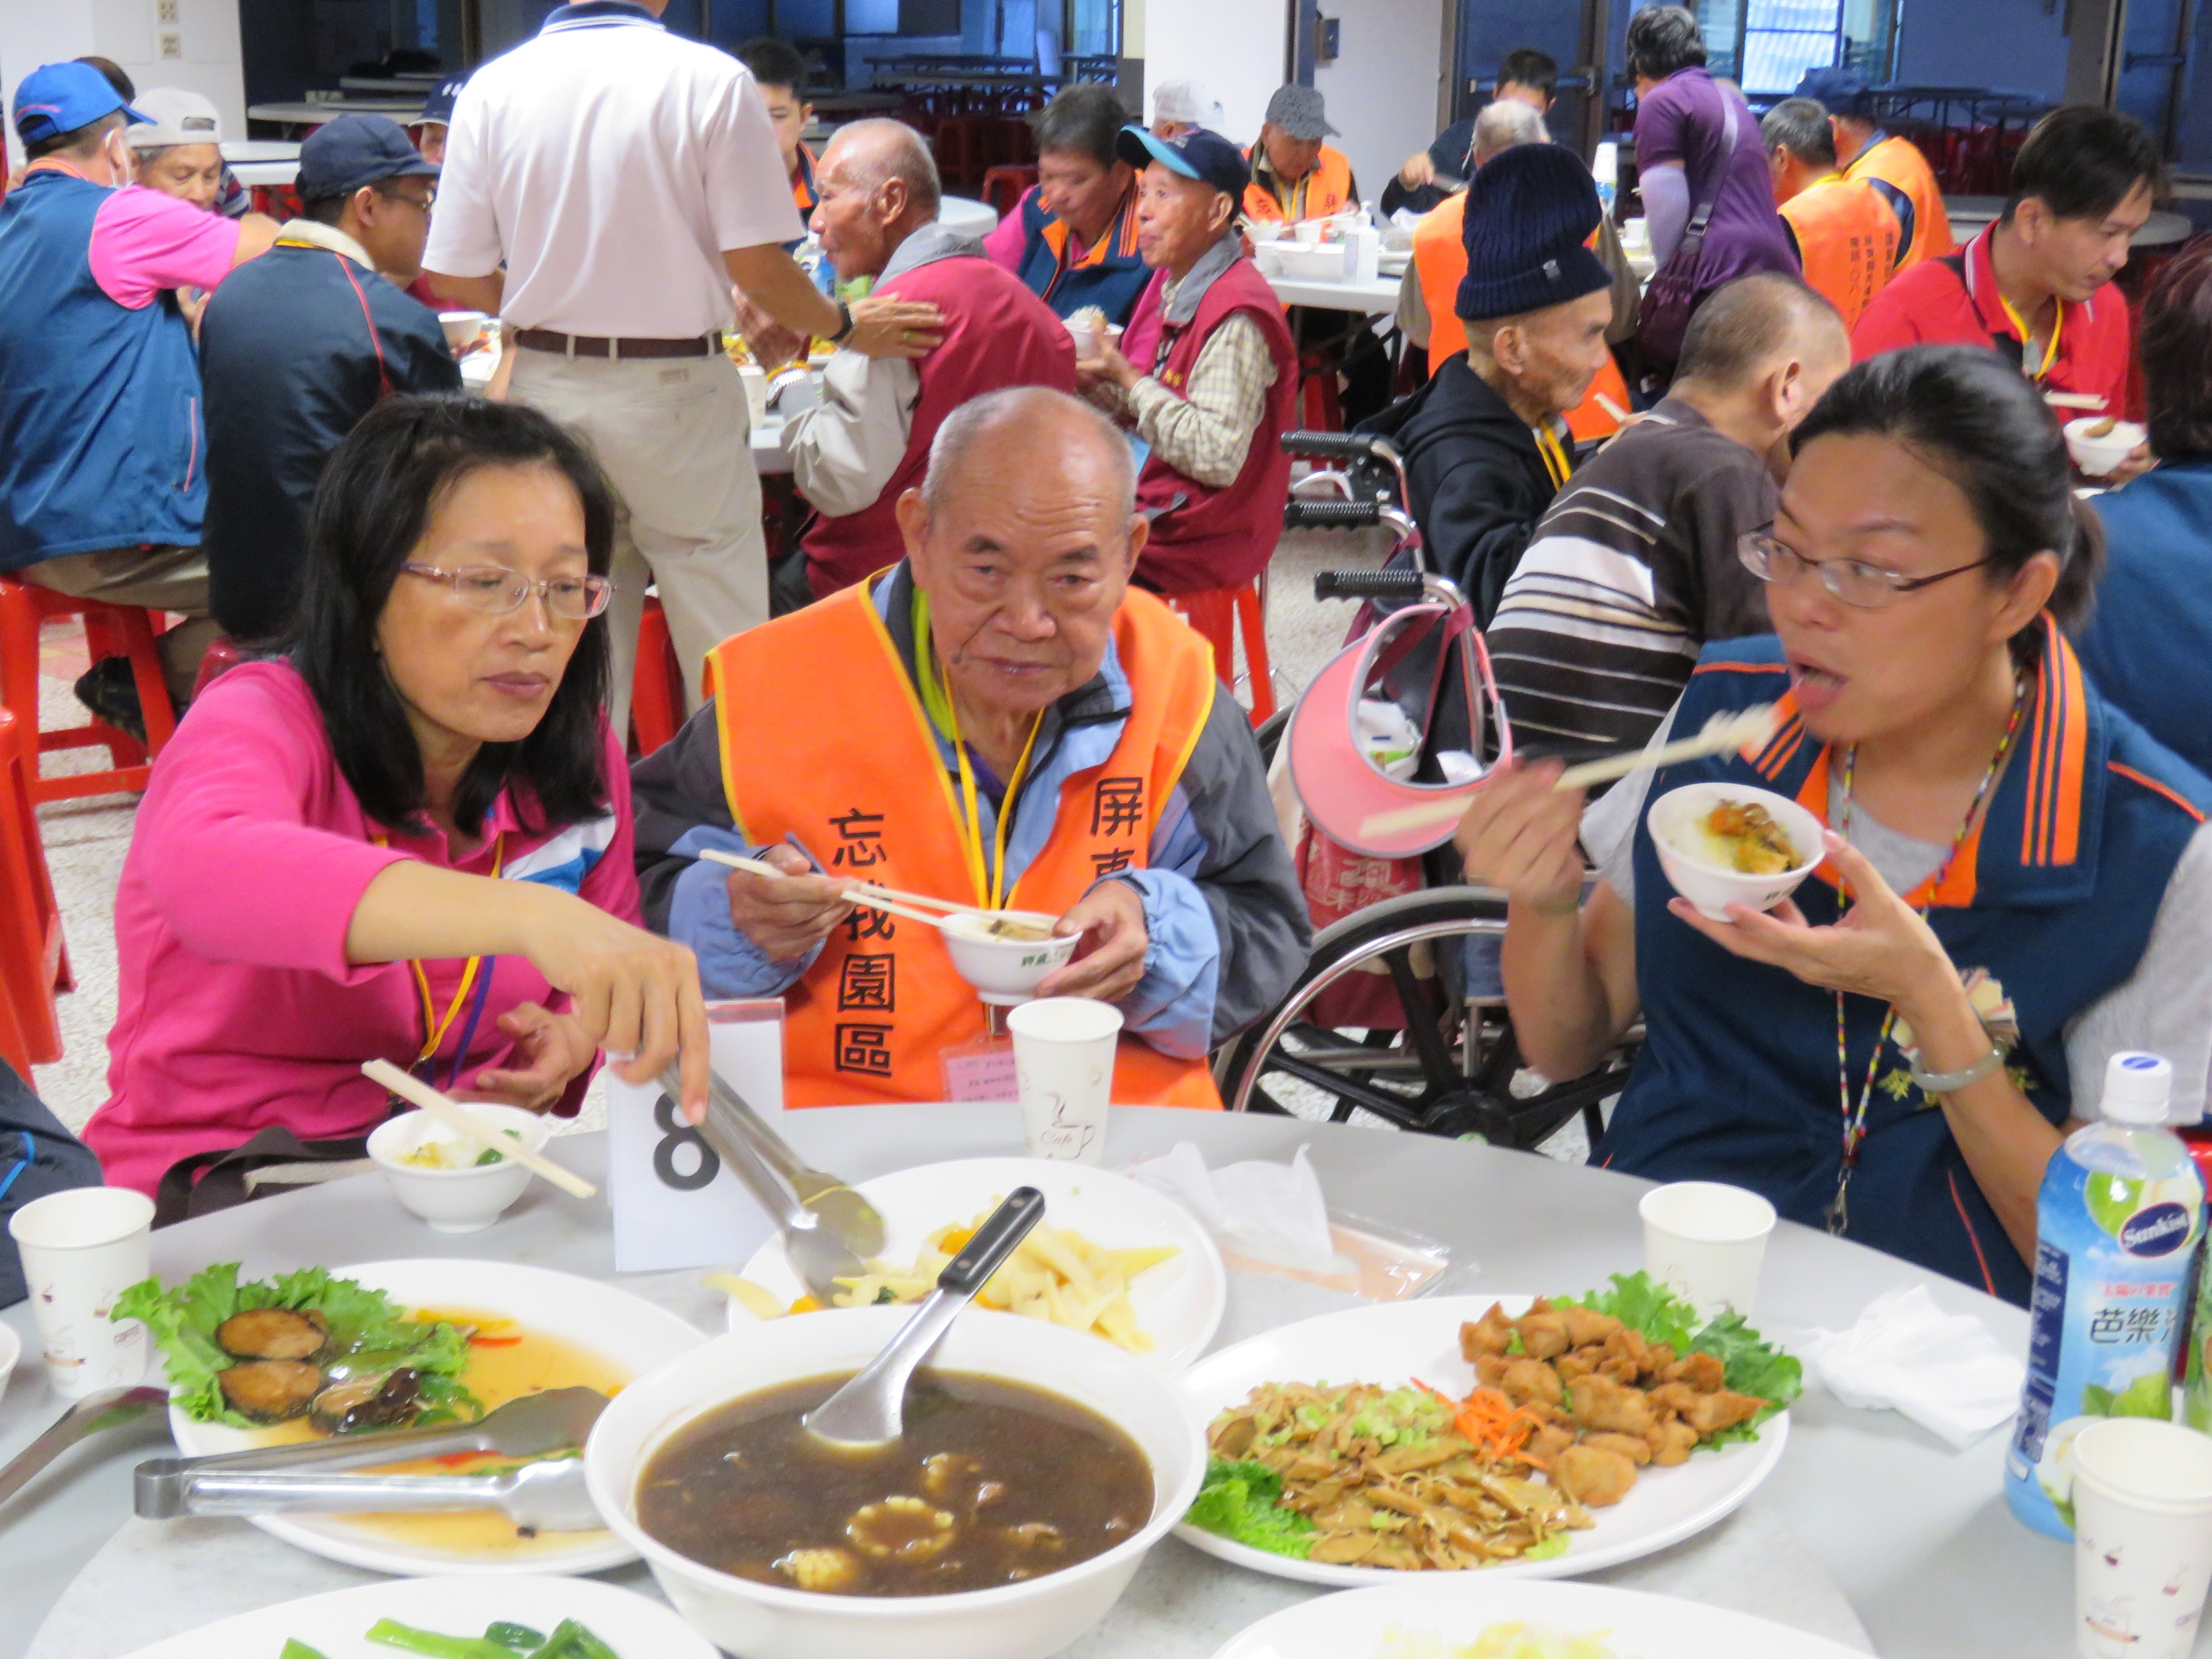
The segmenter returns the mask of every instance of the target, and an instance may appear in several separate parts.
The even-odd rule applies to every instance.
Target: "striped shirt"
[[[1641,746],[1680,696],[1705,642],[1768,631],[1763,585],[1738,562],[1738,538],[1773,520],[1778,491],[1761,456],[1717,431],[1687,402],[1670,397],[1577,471],[1547,510],[1508,584],[1485,639],[1515,732],[1537,749]]]

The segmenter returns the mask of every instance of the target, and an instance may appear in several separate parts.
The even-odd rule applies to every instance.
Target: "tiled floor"
[[[118,796],[50,804],[39,811],[46,851],[61,908],[76,988],[58,1000],[65,1051],[61,1061],[33,1068],[38,1091],[70,1127],[79,1127],[106,1097],[106,1036],[116,1015],[117,984],[112,918],[115,896],[135,815],[135,797]],[[1376,551],[1361,540],[1342,533],[1306,532],[1286,539],[1272,568],[1268,634],[1279,699],[1286,704],[1342,643],[1351,610],[1343,604],[1319,605],[1311,599],[1312,574],[1323,568],[1375,562]],[[47,729],[82,723],[85,714],[71,693],[71,682],[86,666],[81,631],[72,623],[57,622],[41,636],[41,726]],[[104,750],[76,750],[46,757],[46,771],[91,769],[105,763]],[[597,1127],[601,1109],[595,1093],[574,1127]]]

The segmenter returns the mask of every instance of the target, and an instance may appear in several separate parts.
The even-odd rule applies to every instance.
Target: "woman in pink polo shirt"
[[[313,506],[309,562],[288,657],[235,666],[198,700],[158,763],[139,812],[116,904],[121,1004],[110,1041],[110,1097],[86,1130],[111,1182],[159,1194],[165,1218],[234,1201],[255,1164],[346,1156],[391,1107],[359,1065],[382,1056],[465,1097],[572,1113],[602,1046],[641,1080],[682,1054],[687,1107],[704,1104],[704,1012],[690,952],[640,928],[624,751],[606,722],[608,576],[617,506],[605,477],[574,437],[526,406],[403,396],[382,402],[334,453]]]

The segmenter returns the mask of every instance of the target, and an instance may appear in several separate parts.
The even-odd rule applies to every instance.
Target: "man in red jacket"
[[[893,512],[901,493],[921,482],[938,428],[952,410],[984,392],[1021,385],[1074,390],[1074,341],[1060,319],[1020,282],[986,258],[981,243],[939,224],[939,179],[921,136],[895,120],[863,120],[839,129],[815,170],[818,200],[810,222],[842,283],[872,276],[874,294],[936,304],[944,318],[942,343],[919,360],[876,360],[840,350],[823,371],[821,403],[792,418],[783,434],[796,485],[817,514],[803,536],[804,566],[790,561],[776,573],[773,599],[779,614],[831,593],[898,561],[902,546]],[[738,322],[755,356],[770,372],[803,354],[806,343],[745,304]]]
[[[1291,425],[1297,380],[1295,351],[1279,301],[1244,252],[1235,219],[1248,174],[1241,152],[1221,135],[1194,126],[1167,140],[1132,126],[1118,140],[1121,159],[1140,168],[1138,244],[1154,272],[1118,350],[1109,343],[1079,366],[1086,386],[1116,410],[1146,447],[1136,496],[1152,528],[1134,575],[1138,584],[1172,594],[1240,587],[1265,567],[1279,539],[1290,471],[1279,434]]]
[[[2111,281],[2127,262],[2132,237],[2148,219],[2161,165],[2155,144],[2130,116],[2100,108],[2069,106],[2039,122],[2015,158],[2006,211],[1963,250],[1902,271],[1867,307],[1852,331],[1855,360],[1923,342],[1972,343],[1996,349],[2046,391],[2100,399],[2102,413],[2124,416],[2131,345],[2126,301]],[[2149,465],[2147,453],[2124,465],[2124,479]]]

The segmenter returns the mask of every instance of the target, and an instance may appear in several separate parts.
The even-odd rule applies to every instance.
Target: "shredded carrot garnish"
[[[1513,1407],[1504,1395],[1496,1390],[1479,1388],[1458,1402],[1454,1419],[1455,1427],[1469,1441],[1498,1459],[1514,1457],[1541,1423],[1532,1413]]]

